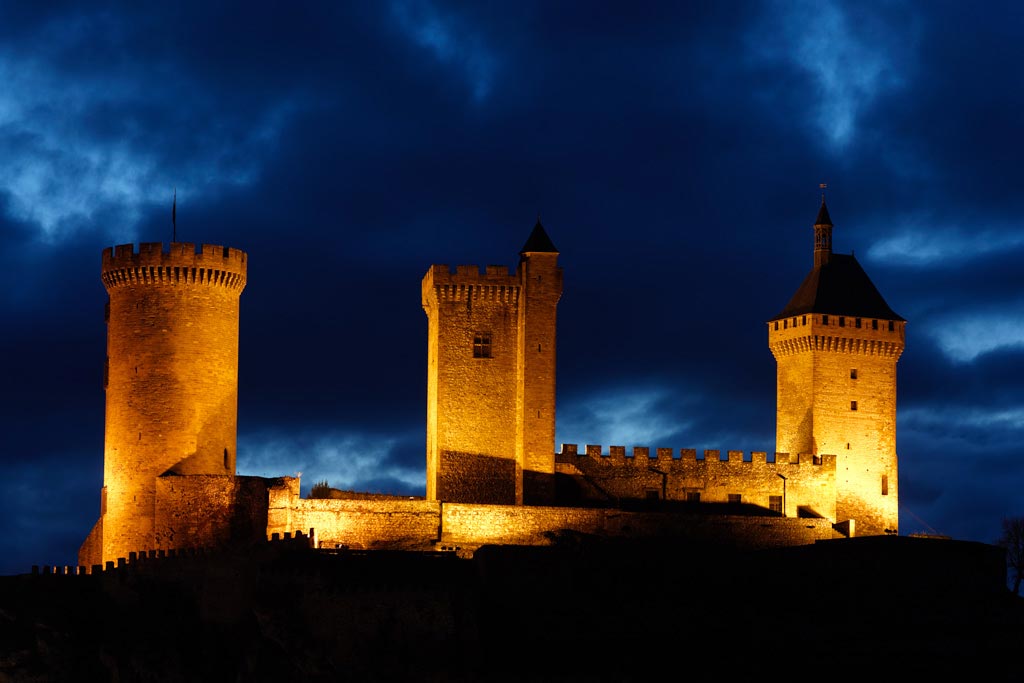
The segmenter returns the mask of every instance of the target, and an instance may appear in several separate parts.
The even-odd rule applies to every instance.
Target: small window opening
[[[691,503],[700,503],[700,491],[686,491],[686,502]]]
[[[802,317],[802,322],[801,324],[805,326],[807,323],[807,316],[805,315],[803,316]]]
[[[224,467],[225,469],[229,469],[229,453],[227,448],[225,448],[223,452],[223,461]]]
[[[845,327],[845,318],[844,316],[840,316],[839,319],[839,326],[841,327]]]
[[[862,327],[862,319],[860,318],[855,318],[855,327],[859,329],[860,328]]]
[[[825,326],[829,324],[829,316],[827,315],[822,315],[822,322]]]
[[[776,332],[779,328],[779,324],[778,321],[775,321],[774,324],[774,330],[776,330]]]
[[[888,495],[888,479],[887,475],[882,475],[881,480],[881,495],[885,496]]]
[[[473,358],[492,358],[492,338],[490,333],[485,333],[481,332],[474,335],[473,350]]]
[[[817,465],[822,465],[822,456],[819,454],[814,454],[812,457],[812,464]]]
[[[851,369],[850,372],[850,378],[855,380],[858,379],[857,370],[858,369]]]
[[[788,327],[788,320],[784,320],[783,323],[783,329],[787,329]]]
[[[857,401],[853,400],[855,401],[851,401],[850,406],[850,410],[852,411],[856,411],[858,410],[858,406]]]
[[[782,496],[770,495],[769,498],[769,509],[773,512],[777,514],[782,514]]]
[[[888,324],[888,331],[893,332],[894,330],[894,321],[889,321]]]
[[[872,322],[872,329],[874,330],[878,330],[878,321],[877,319],[873,319]]]

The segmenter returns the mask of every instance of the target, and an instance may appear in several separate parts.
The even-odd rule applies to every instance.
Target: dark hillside
[[[0,681],[36,682],[67,681],[169,682],[222,681],[612,681],[732,677],[740,673],[811,680],[821,674],[864,672],[883,679],[895,672],[948,673],[966,668],[1011,672],[1024,641],[1024,605],[1006,589],[1002,550],[985,544],[900,537],[860,538],[771,551],[743,552],[663,540],[637,542],[570,537],[555,547],[484,547],[470,560],[447,553],[324,552],[270,545],[242,553],[151,560],[94,576],[25,575],[0,578]]]

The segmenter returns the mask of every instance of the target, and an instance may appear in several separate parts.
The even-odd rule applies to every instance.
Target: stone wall
[[[735,451],[635,447],[628,453],[624,446],[611,446],[605,454],[601,445],[587,445],[581,454],[576,444],[564,444],[556,457],[563,473],[583,479],[579,493],[585,500],[602,498],[606,504],[618,505],[625,501],[651,500],[685,502],[689,500],[703,504],[738,504],[770,511],[773,495],[784,505],[786,516],[820,516],[836,522],[835,494],[836,456],[830,455],[813,456],[796,454]]]
[[[152,544],[135,550],[191,548],[198,547],[221,547],[250,544],[265,539],[268,516],[268,488],[276,481],[258,477],[219,475],[203,475],[181,476],[167,475],[156,480],[155,530]]]
[[[445,504],[442,509],[442,544],[470,548],[485,545],[549,545],[555,543],[568,532],[614,538],[673,537],[727,547],[758,548],[807,544],[838,536],[829,520],[735,515],[711,515],[652,512],[635,512],[609,509]]]

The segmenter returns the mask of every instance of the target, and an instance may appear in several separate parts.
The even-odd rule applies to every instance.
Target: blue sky
[[[304,488],[323,478],[338,488],[417,494],[424,491],[426,331],[418,283],[431,264],[514,264],[538,213],[561,254],[566,284],[559,311],[557,443],[774,451],[775,371],[764,323],[784,306],[810,268],[820,183],[826,183],[836,251],[855,254],[892,308],[907,320],[907,347],[898,367],[901,533],[929,532],[989,543],[999,537],[1001,517],[1024,515],[1024,200],[1022,167],[1024,7],[1018,3],[896,2],[654,2],[94,3],[5,2],[0,10],[0,314],[5,322],[0,347],[8,363],[0,414],[6,439],[0,460],[0,574],[25,572],[33,564],[69,564],[98,515],[103,449],[104,291],[99,279],[100,251],[114,244],[171,241],[171,200],[176,190],[178,239],[243,248],[250,262],[241,315],[238,471],[256,475],[302,474]]]

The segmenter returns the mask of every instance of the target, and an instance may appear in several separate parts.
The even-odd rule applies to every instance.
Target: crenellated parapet
[[[198,252],[195,244],[171,242],[165,252],[163,243],[140,243],[136,252],[132,243],[105,248],[102,253],[101,278],[107,290],[130,285],[195,285],[216,286],[241,291],[246,284],[247,256],[245,252],[234,248],[208,244],[202,244]]]
[[[487,301],[511,304],[517,304],[520,292],[520,280],[518,274],[510,274],[508,268],[504,266],[488,265],[482,273],[476,265],[459,265],[453,272],[448,265],[432,265],[423,279],[422,285],[424,302],[428,301],[428,294],[439,302],[478,301]]]
[[[626,446],[609,446],[606,452],[602,445],[586,444],[582,453],[577,444],[562,444],[561,449],[556,455],[557,462],[567,464],[579,464],[581,459],[610,466],[644,468],[650,466],[677,466],[681,472],[695,464],[713,466],[717,464],[772,465],[800,466],[834,468],[836,455],[773,453],[770,459],[768,451],[754,451],[732,450],[658,447],[634,446],[628,454]]]
[[[630,452],[623,446],[586,445],[582,451],[576,444],[563,444],[560,452],[556,454],[556,469],[565,479],[565,491],[572,490],[585,504],[622,506],[630,501],[649,503],[653,500],[679,504],[744,505],[782,516],[820,517],[835,521],[835,487],[837,456],[827,455],[714,449],[633,447]]]

